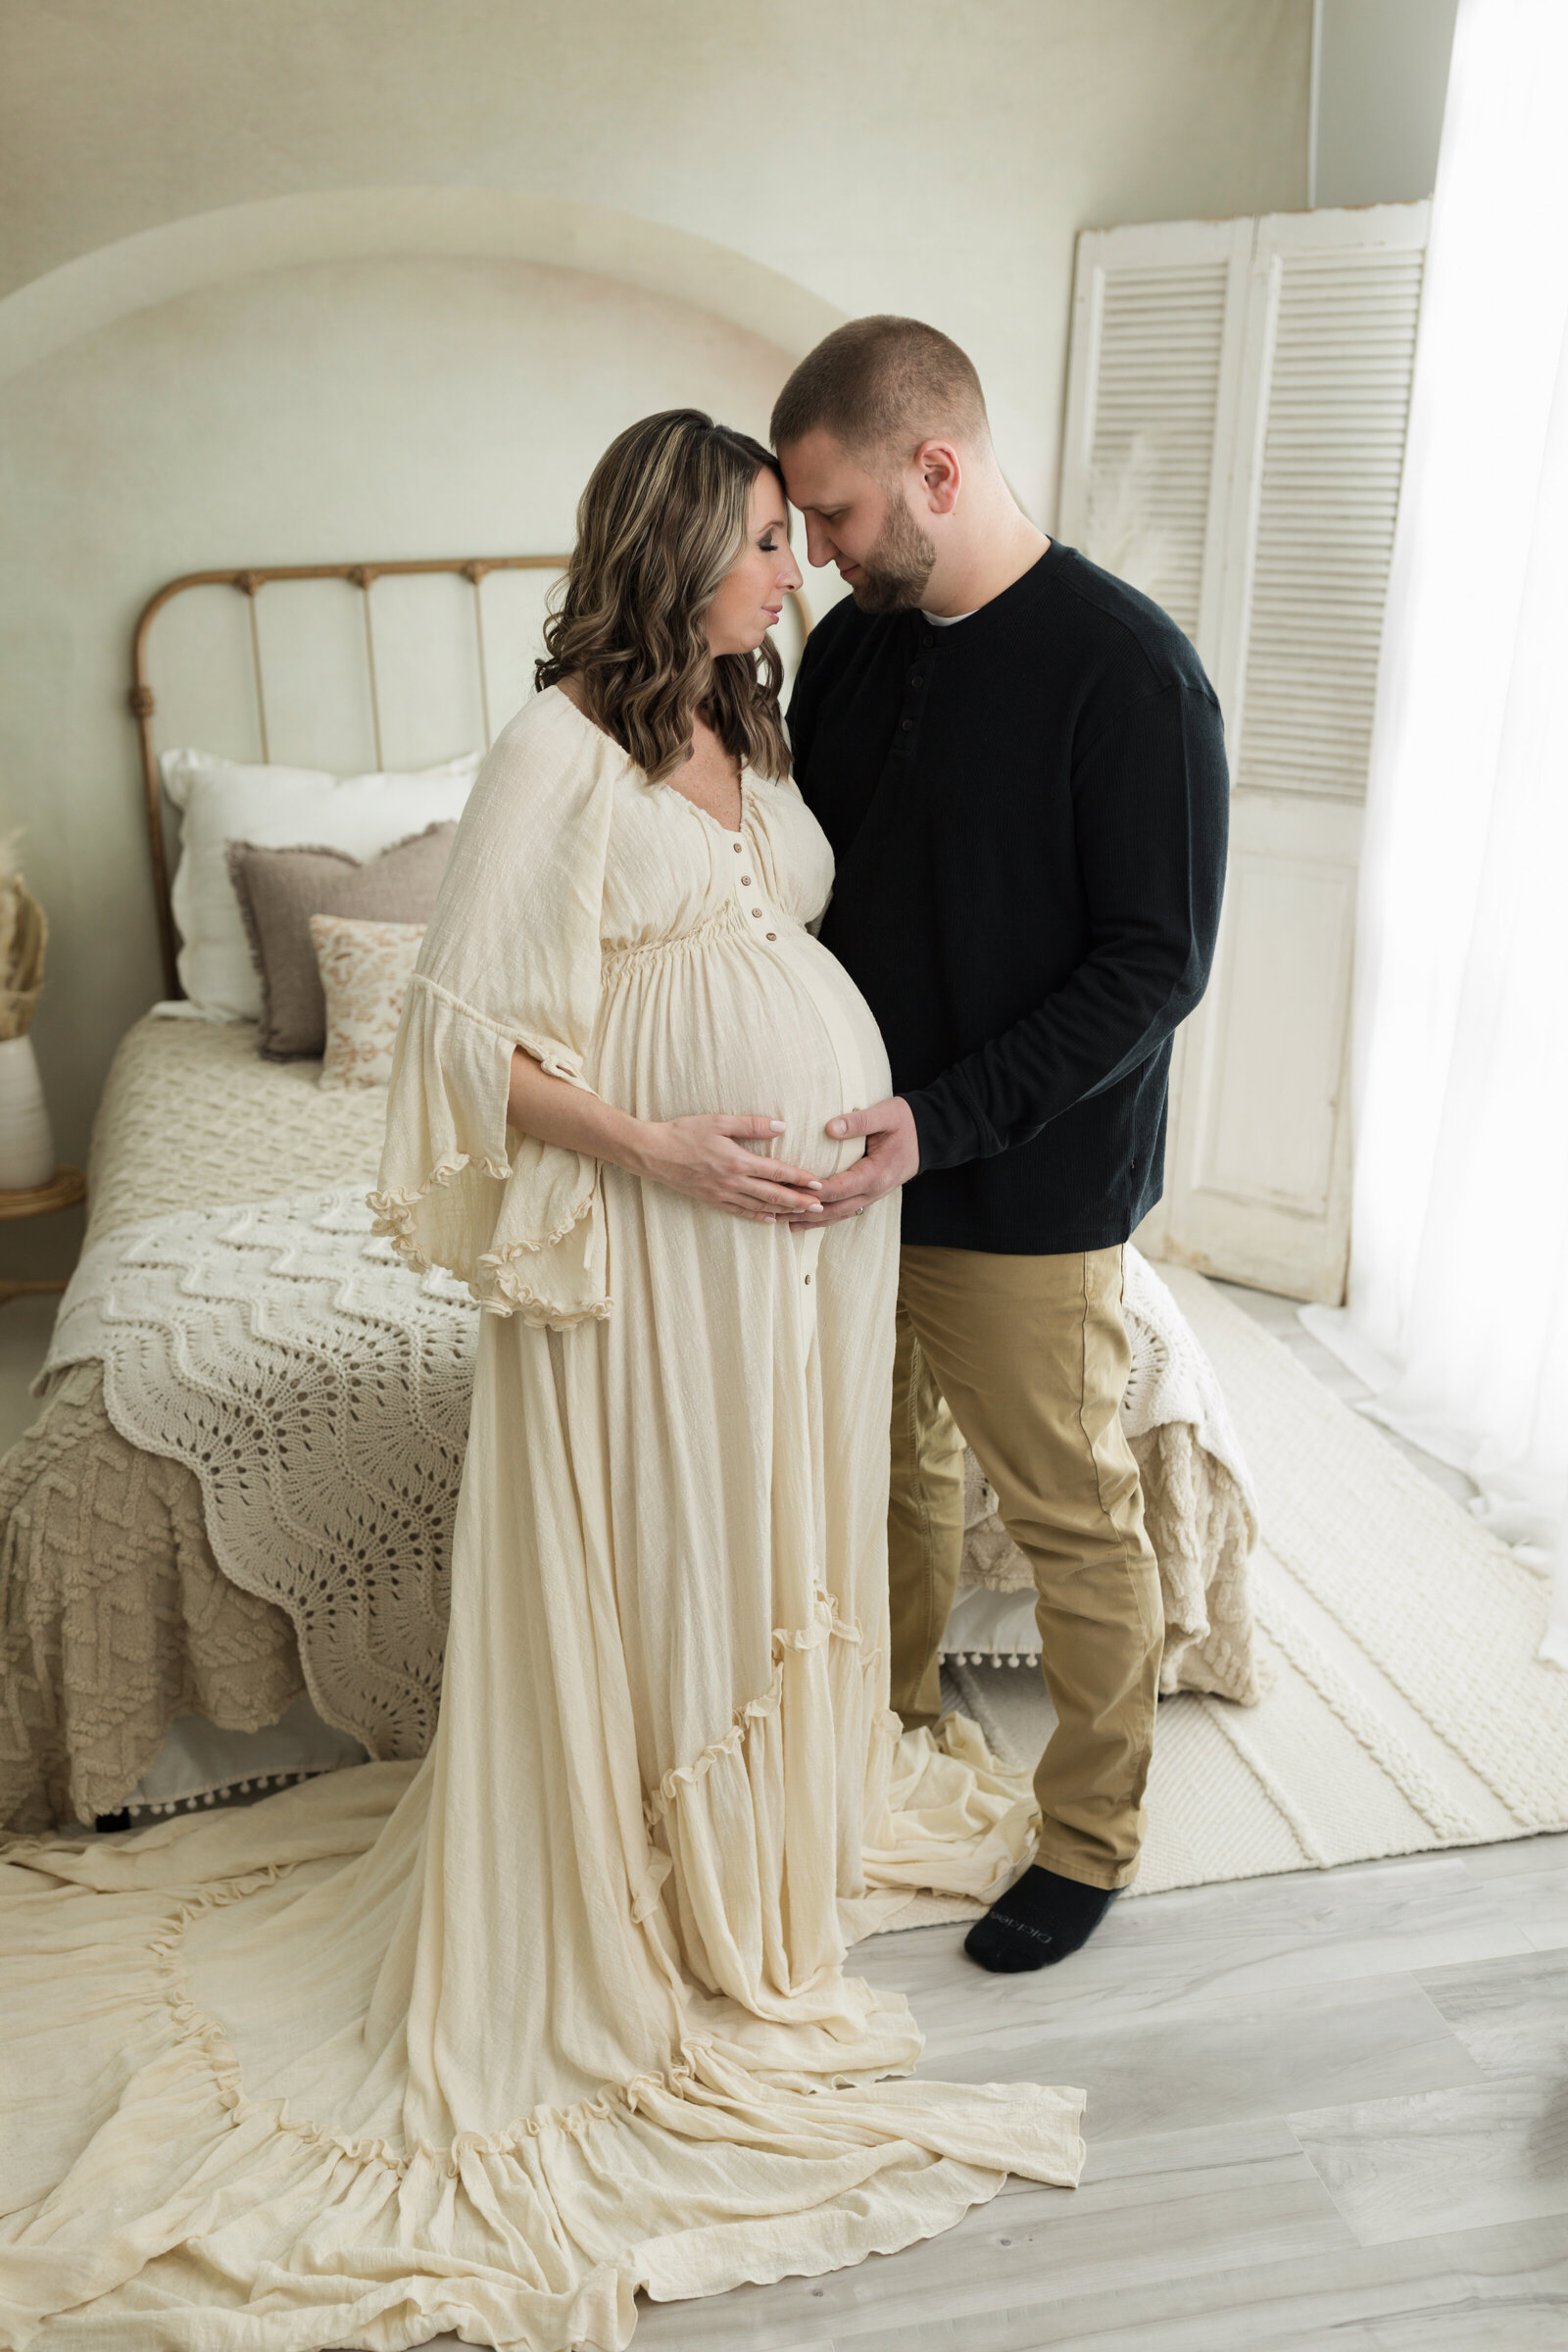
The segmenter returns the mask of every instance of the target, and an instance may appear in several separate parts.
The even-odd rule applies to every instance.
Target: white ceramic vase
[[[47,1184],[55,1171],[55,1150],[52,1129],[30,1035],[25,1033],[0,1042],[0,1191],[30,1190]]]

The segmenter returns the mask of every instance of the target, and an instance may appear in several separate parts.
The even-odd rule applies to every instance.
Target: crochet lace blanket
[[[276,1722],[304,1689],[294,1629],[284,1611],[228,1581],[208,1544],[200,1485],[181,1461],[142,1451],[122,1436],[105,1412],[102,1363],[91,1360],[57,1375],[34,1425],[0,1461],[0,1824],[31,1834],[115,1811],[129,1798],[180,1717],[197,1716],[226,1732],[250,1732]],[[110,1069],[94,1128],[89,1167],[88,1247],[112,1233],[174,1212],[353,1184],[363,1194],[374,1183],[385,1121],[385,1097],[375,1088],[321,1089],[316,1061],[276,1064],[258,1059],[255,1024],[145,1016],[125,1033]]]
[[[1211,1363],[1169,1289],[1135,1248],[1126,1247],[1124,1311],[1132,1347],[1132,1366],[1121,1410],[1128,1437],[1138,1439],[1167,1423],[1180,1422],[1192,1426],[1200,1448],[1228,1471],[1252,1505],[1254,1498],[1242,1447]]]
[[[177,1460],[199,1481],[207,1537],[218,1565],[231,1585],[281,1609],[294,1628],[306,1688],[322,1718],[363,1741],[374,1759],[422,1756],[435,1727],[446,1627],[451,1532],[466,1439],[478,1313],[460,1285],[439,1271],[417,1277],[373,1233],[363,1191],[357,1188],[220,1209],[182,1211],[110,1236],[88,1250],[65,1298],[39,1387],[68,1365],[101,1361],[104,1402],[115,1429],[139,1451]]]
[[[221,1573],[239,1592],[273,1604],[294,1627],[305,1683],[319,1713],[381,1758],[422,1755],[434,1728],[447,1616],[450,1539],[466,1435],[478,1313],[460,1285],[438,1271],[419,1278],[374,1234],[362,1191],[348,1189],[228,1208],[180,1211],[106,1237],[88,1250],[65,1301],[40,1386],[70,1366],[102,1363],[104,1403],[116,1431],[141,1453],[180,1463],[199,1481],[208,1542]],[[1151,1511],[1173,1631],[1199,1687],[1253,1696],[1244,1565],[1255,1527],[1245,1466],[1210,1367],[1165,1287],[1129,1251],[1128,1305],[1136,1357],[1125,1413],[1134,1442],[1181,1425],[1168,1476],[1152,1454]],[[1005,1587],[1030,1580],[991,1508],[970,1532],[964,1572],[971,1581]]]

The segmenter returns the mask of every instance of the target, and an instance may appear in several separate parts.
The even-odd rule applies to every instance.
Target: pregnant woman
[[[124,1840],[19,1848],[7,1873],[21,1944],[7,2030],[25,2088],[0,2248],[0,2341],[218,2348],[414,2347],[437,2332],[536,2352],[626,2343],[638,2289],[667,2299],[834,2268],[944,2229],[1014,2172],[1070,2184],[1080,2165],[1076,2091],[908,2081],[921,2041],[905,2003],[843,1972],[845,1948],[922,1888],[990,1895],[1025,1858],[1019,1789],[889,1714],[885,1534],[898,1200],[812,1232],[814,1189],[860,1146],[828,1144],[825,1122],[889,1091],[881,1038],[857,989],[809,931],[831,890],[831,854],[788,777],[770,625],[797,582],[782,487],[766,451],[690,411],[632,426],[595,469],[538,693],[497,742],[465,813],[401,1028],[376,1213],[411,1265],[457,1273],[483,1305],[438,1738],[421,1766],[366,1765],[230,1814],[173,1821]]]

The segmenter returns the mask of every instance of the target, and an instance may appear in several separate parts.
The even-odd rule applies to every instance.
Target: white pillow
[[[224,856],[224,843],[235,838],[271,848],[311,846],[344,851],[363,860],[430,825],[460,816],[480,762],[478,752],[418,772],[337,777],[328,772],[270,765],[243,765],[197,750],[172,750],[160,759],[165,788],[182,817],[181,846],[171,897],[181,943],[176,965],[187,998],[198,1011],[214,1021],[260,1018],[260,985]]]
[[[317,914],[308,919],[325,1000],[325,1046],[320,1087],[388,1086],[392,1074],[393,1053],[404,1003],[426,926]]]

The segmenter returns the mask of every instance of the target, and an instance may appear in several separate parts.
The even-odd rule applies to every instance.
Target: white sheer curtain
[[[1556,1607],[1543,1653],[1568,1667],[1568,1559],[1562,1539],[1568,1489],[1568,4],[1563,0],[1461,0],[1435,200],[1402,497],[1386,625],[1362,876],[1355,1020],[1356,1176],[1348,1308],[1306,1311],[1313,1328],[1375,1380],[1378,1416],[1473,1476],[1488,1523],[1537,1566],[1558,1561]]]

